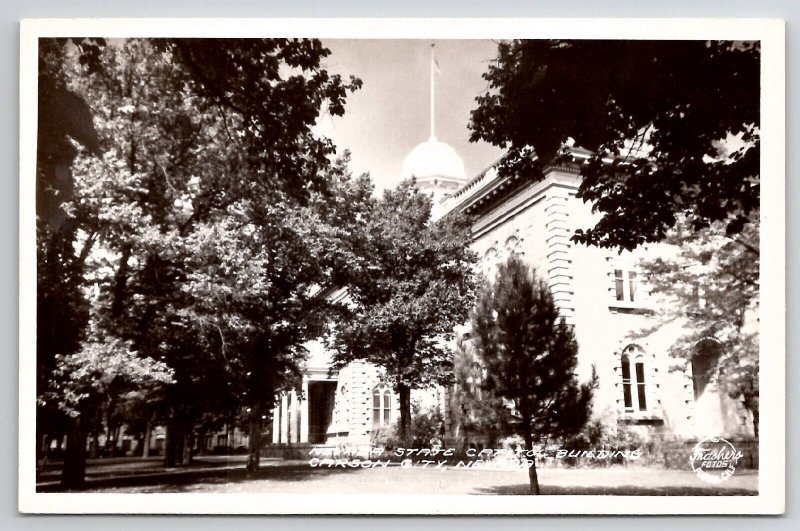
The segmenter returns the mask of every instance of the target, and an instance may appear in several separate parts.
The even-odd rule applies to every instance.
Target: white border
[[[785,30],[782,20],[745,19],[308,19],[53,19],[25,20],[21,24],[20,87],[20,310],[19,465],[19,511],[27,512],[69,514],[88,513],[222,514],[780,514],[785,506]],[[35,382],[36,296],[35,177],[37,106],[37,38],[80,35],[104,37],[267,37],[483,39],[522,38],[623,39],[717,39],[762,40],[762,137],[761,321],[769,326],[761,331],[761,399],[759,495],[750,497],[660,496],[455,496],[433,495],[304,495],[298,505],[298,495],[266,494],[84,494],[35,492]]]

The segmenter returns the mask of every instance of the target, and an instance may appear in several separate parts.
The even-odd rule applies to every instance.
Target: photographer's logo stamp
[[[694,446],[690,459],[691,467],[698,478],[709,483],[718,484],[728,480],[735,472],[735,468],[743,454],[735,448],[733,444],[720,437],[709,437],[700,441]]]

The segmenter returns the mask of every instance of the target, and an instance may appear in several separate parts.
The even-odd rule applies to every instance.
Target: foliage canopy
[[[471,118],[472,141],[484,140],[509,150],[500,167],[501,173],[519,174],[529,179],[541,179],[546,166],[572,160],[574,151],[561,149],[569,138],[590,152],[586,161],[579,159],[582,181],[578,194],[602,215],[594,227],[578,230],[573,239],[584,244],[631,249],[645,242],[660,241],[682,216],[697,230],[715,222],[723,222],[729,235],[740,232],[759,202],[760,118],[760,48],[758,42],[704,41],[612,41],[518,40],[500,43],[497,58],[484,75],[489,84]]]

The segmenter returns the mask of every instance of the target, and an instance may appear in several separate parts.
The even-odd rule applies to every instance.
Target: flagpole
[[[431,131],[429,139],[435,141],[436,139],[434,132],[435,130],[435,93],[434,70],[434,50],[435,44],[431,43],[430,77],[430,125]]]

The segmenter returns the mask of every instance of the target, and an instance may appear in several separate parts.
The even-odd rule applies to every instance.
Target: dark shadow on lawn
[[[675,486],[651,487],[645,487],[633,485],[605,486],[555,486],[541,485],[541,495],[605,495],[628,496],[757,496],[757,492],[745,489],[729,488],[721,488],[713,486],[705,487]],[[488,488],[477,489],[477,493],[495,495],[529,495],[529,484],[517,484],[515,485],[499,486]]]
[[[306,464],[282,465],[264,467],[254,474],[247,474],[243,469],[229,470],[193,471],[189,469],[173,475],[165,475],[157,477],[147,476],[128,476],[98,479],[88,482],[82,491],[91,491],[99,489],[141,487],[143,492],[182,492],[191,491],[193,486],[202,485],[227,484],[249,481],[268,480],[291,482],[306,481],[328,476],[342,474],[354,471],[354,468],[313,468]],[[60,486],[54,485],[50,487],[37,488],[37,492],[76,492],[63,490]]]

